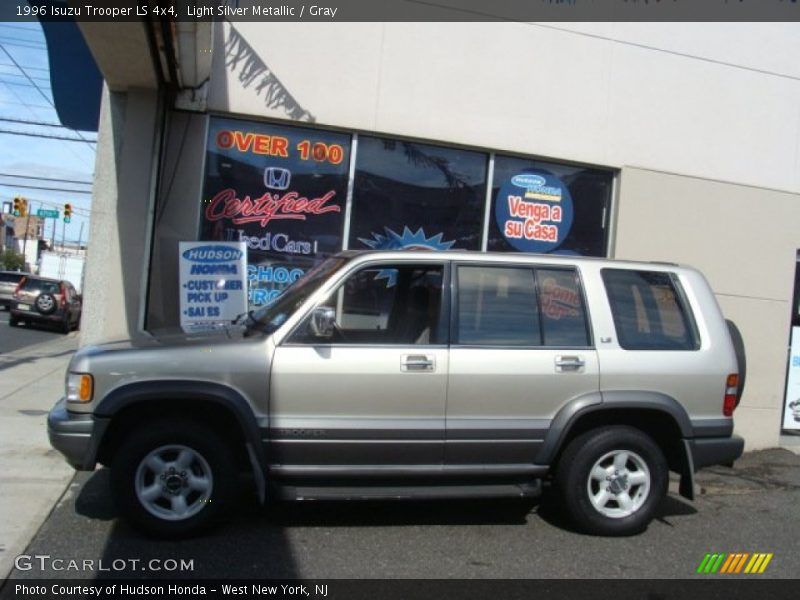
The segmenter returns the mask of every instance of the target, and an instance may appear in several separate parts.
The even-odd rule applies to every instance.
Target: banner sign
[[[265,305],[276,297],[290,284],[323,259],[341,249],[350,152],[350,135],[331,132],[212,117],[210,121],[205,174],[200,239],[243,243],[248,259],[248,302],[251,307]]]
[[[229,324],[239,315],[247,310],[247,293],[246,282],[247,266],[245,244],[241,242],[225,243],[213,242],[179,242],[180,311],[180,321],[182,329],[187,333],[211,330]]]
[[[785,430],[800,430],[800,326],[793,326],[791,332],[791,341],[784,407],[783,423],[782,428]]]
[[[544,170],[536,169],[525,169],[517,173],[504,182],[500,188],[495,207],[495,216],[497,225],[504,238],[517,250],[525,252],[547,253],[556,249],[566,238],[572,225],[573,215],[572,199],[566,185],[556,176]]]

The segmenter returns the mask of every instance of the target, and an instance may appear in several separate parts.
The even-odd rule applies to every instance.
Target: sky
[[[57,222],[56,237],[57,244],[64,234],[68,241],[77,241],[82,232],[83,244],[88,239],[91,198],[90,192],[94,174],[96,133],[92,132],[81,132],[58,126],[45,126],[19,122],[24,121],[59,124],[50,87],[49,67],[45,38],[38,22],[26,23],[0,23],[0,203],[11,202],[16,195],[25,196],[34,215],[38,208],[58,209],[63,218],[63,204],[69,202],[74,208],[71,222],[65,225],[60,217]],[[48,218],[45,227],[45,238],[51,239],[55,221]],[[69,137],[80,141],[68,141],[35,136],[29,134]],[[30,135],[15,135],[8,131],[21,132]]]

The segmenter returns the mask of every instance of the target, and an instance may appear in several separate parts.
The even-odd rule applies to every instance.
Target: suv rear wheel
[[[115,500],[123,515],[148,534],[158,537],[177,537],[206,527],[219,517],[235,494],[238,477],[235,458],[229,444],[211,428],[204,424],[170,419],[157,422],[132,432],[117,450],[111,468],[111,486]]]
[[[588,431],[572,440],[563,453],[557,469],[557,482],[570,517],[581,530],[591,534],[617,536],[637,534],[646,528],[666,494],[668,482],[668,467],[662,451],[650,437],[638,429],[626,426],[616,426]]]

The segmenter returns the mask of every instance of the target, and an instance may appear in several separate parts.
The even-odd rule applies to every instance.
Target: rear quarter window
[[[615,269],[603,269],[602,274],[611,308],[620,346],[627,350],[698,350],[700,343],[695,322],[677,277],[672,273]]]

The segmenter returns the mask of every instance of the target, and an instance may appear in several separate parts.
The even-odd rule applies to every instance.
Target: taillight
[[[723,407],[723,415],[727,417],[732,416],[737,404],[738,392],[738,374],[731,374],[727,376]]]
[[[19,282],[16,287],[14,292],[14,296],[15,298],[19,298],[19,294],[22,287],[26,281],[26,277],[23,277]]]
[[[66,291],[65,287],[62,282],[60,285],[60,293],[59,291],[60,299],[60,304],[63,305],[66,303],[66,296],[67,298]]]

